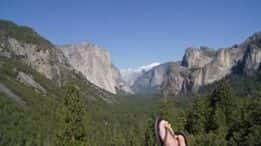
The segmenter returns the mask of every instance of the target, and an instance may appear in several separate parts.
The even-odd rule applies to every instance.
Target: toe
[[[182,135],[177,135],[177,140],[179,144],[179,146],[186,146],[185,139],[186,138]]]

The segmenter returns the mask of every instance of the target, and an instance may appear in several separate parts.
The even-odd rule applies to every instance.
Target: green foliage
[[[169,120],[170,116],[171,118],[171,112],[172,114],[171,110],[172,106],[171,107],[171,102],[169,102],[167,98],[165,98],[161,100],[159,106],[159,116],[163,119]]]
[[[240,110],[240,114],[237,120],[233,122],[232,126],[229,128],[227,138],[228,139],[230,144],[233,145],[261,145],[261,141],[260,137],[261,133],[261,100],[259,99],[255,100],[249,102],[251,103],[243,104],[242,107],[238,110]]]
[[[20,26],[10,21],[2,20],[0,20],[0,40],[9,37],[14,38],[19,41],[26,43],[35,44],[41,46],[41,47],[46,49],[52,47],[52,45],[49,41],[45,39],[35,32],[32,28],[25,26]]]
[[[238,98],[236,101],[233,92],[235,92],[227,82],[223,80],[217,83],[216,88],[211,95],[206,98],[200,98],[195,101],[191,109],[188,114],[188,119],[185,128],[191,135],[189,136],[191,145],[209,145],[213,146],[226,145],[260,145],[261,120],[260,119],[261,115],[260,104],[261,106],[260,98],[257,100],[246,98]]]
[[[223,146],[227,145],[227,143],[223,136],[219,134],[215,133],[210,132],[212,133],[210,133],[204,133],[196,135],[191,135],[188,137],[189,141],[188,140],[189,144],[190,145],[195,146],[199,145],[197,146]]]
[[[187,122],[185,126],[185,129],[189,132],[193,134],[195,134],[204,133],[206,128],[205,125],[207,125],[208,119],[207,120],[207,115],[209,111],[209,107],[208,106],[205,98],[195,99],[192,109],[189,112],[187,119]]]
[[[57,135],[58,141],[58,145],[72,145],[70,146],[79,145],[84,145],[84,141],[86,140],[86,130],[84,125],[88,123],[83,123],[85,122],[86,112],[85,102],[81,96],[80,97],[79,91],[76,87],[72,86],[68,86],[67,88],[66,86],[66,93],[67,93],[64,99],[60,108],[61,108],[58,114],[61,118],[61,121],[59,121],[60,126],[61,130]]]
[[[216,90],[214,90],[214,91],[210,97],[209,102],[210,112],[209,119],[207,127],[207,131],[211,131],[216,130],[220,127],[225,128],[223,127],[227,126],[233,121],[234,117],[234,113],[233,112],[235,108],[235,101],[232,95],[230,86],[229,85],[226,81],[223,80],[218,83]]]
[[[6,95],[1,94],[0,99],[0,117],[1,115],[0,124],[0,145],[42,145],[42,133],[38,127],[39,125],[42,129],[44,126],[37,120],[39,119],[35,119],[35,115],[34,115],[28,111],[25,111],[20,108],[22,107],[17,107],[10,101],[6,99]]]
[[[156,138],[154,127],[155,118],[153,117],[152,117],[148,119],[147,122],[147,126],[145,130],[145,135],[144,142],[145,146],[157,146],[157,142],[155,136]]]
[[[178,108],[176,104],[175,100],[174,100],[170,98],[164,98],[159,101],[158,109],[158,113],[157,115],[163,119],[168,120],[176,130],[184,130],[184,126],[186,119],[186,115],[184,109]]]

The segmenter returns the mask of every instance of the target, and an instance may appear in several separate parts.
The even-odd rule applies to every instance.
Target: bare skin
[[[171,127],[171,125],[168,121],[162,120],[159,124],[159,133],[160,137],[164,142],[164,146],[186,146],[184,137],[181,135],[175,135],[175,133]]]

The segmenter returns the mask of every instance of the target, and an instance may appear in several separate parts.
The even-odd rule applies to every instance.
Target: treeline
[[[187,120],[184,129],[189,132],[189,139],[191,144],[194,145],[216,146],[221,145],[241,145],[256,146],[261,145],[261,98],[259,97],[246,98],[234,97],[233,91],[229,85],[229,84],[224,81],[218,83],[216,88],[213,93],[209,96],[205,97],[201,97],[195,100],[192,107],[189,111],[187,116]]]
[[[235,97],[234,91],[226,81],[221,81],[216,86],[214,91],[207,96],[203,97],[197,97],[191,107],[179,107],[173,98],[167,98],[155,99],[152,101],[144,100],[143,102],[137,101],[124,102],[112,105],[108,105],[100,103],[91,103],[81,96],[77,87],[70,85],[65,88],[66,96],[59,99],[54,99],[50,97],[46,97],[39,99],[36,98],[35,101],[26,105],[17,105],[7,99],[5,94],[0,94],[0,145],[14,145],[29,146],[33,145],[40,146],[44,145],[85,146],[156,146],[156,141],[154,133],[154,121],[157,116],[169,120],[175,130],[183,132],[187,135],[188,141],[190,145],[214,146],[227,145],[261,145],[261,98],[255,94],[256,97]]]

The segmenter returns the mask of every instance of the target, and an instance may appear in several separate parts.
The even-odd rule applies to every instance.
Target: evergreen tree
[[[145,131],[144,145],[147,146],[155,146],[157,145],[156,140],[155,132],[154,127],[155,129],[154,125],[155,119],[156,118],[152,117],[148,119],[147,124]]]
[[[217,87],[214,91],[210,97],[209,101],[209,105],[210,113],[209,111],[207,130],[208,132],[217,130],[220,127],[227,126],[231,123],[234,118],[233,113],[235,106],[235,102],[232,96],[231,92],[231,88],[228,83],[224,80],[218,82]]]
[[[166,98],[164,98],[160,100],[158,112],[159,117],[165,120],[166,120],[172,124],[172,128],[178,131],[184,130],[184,123],[186,122],[186,118],[184,110],[181,109],[177,107],[175,102],[174,99]]]
[[[238,110],[240,110],[240,114],[237,120],[233,122],[232,127],[231,125],[228,131],[227,138],[227,141],[228,139],[230,145],[261,145],[261,141],[260,137],[261,133],[261,100],[259,99],[257,100],[251,99],[250,103],[245,104]]]
[[[77,145],[87,145],[83,142],[85,142],[86,134],[84,119],[86,115],[85,102],[81,96],[79,95],[79,91],[77,87],[73,86],[67,86],[66,89],[66,95],[61,106],[60,112],[61,112],[60,121],[61,125],[57,135],[59,145],[68,145],[72,146]]]
[[[169,120],[173,117],[172,116],[171,108],[173,108],[171,102],[168,98],[165,98],[161,99],[161,100],[159,104],[159,115],[162,119]]]
[[[207,120],[208,107],[207,104],[206,100],[203,98],[198,98],[194,103],[191,110],[189,112],[187,117],[187,121],[185,125],[185,129],[189,132],[193,134],[204,133],[205,131],[206,125],[208,121]]]

